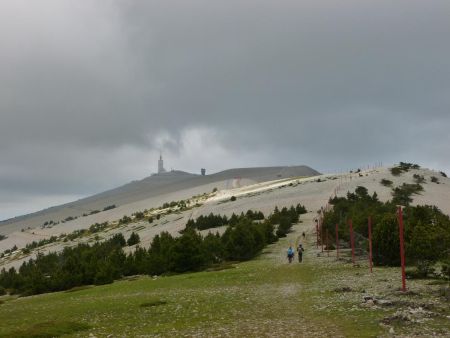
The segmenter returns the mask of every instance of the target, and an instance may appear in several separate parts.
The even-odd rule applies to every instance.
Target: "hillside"
[[[61,222],[69,217],[78,218],[77,223],[81,227],[97,222],[112,220],[140,209],[159,206],[166,202],[188,198],[194,195],[210,192],[214,187],[225,189],[278,179],[303,176],[314,176],[320,173],[306,166],[292,166],[290,167],[272,167],[240,168],[227,170],[209,175],[203,176],[180,171],[174,171],[153,175],[138,181],[134,181],[117,188],[110,190],[73,202],[49,208],[35,213],[22,216],[0,222],[0,234],[6,235],[22,229],[38,227],[51,220],[55,222]],[[86,217],[80,218],[84,214],[88,214],[97,210],[102,211],[105,207],[114,205],[118,208],[96,214],[95,217]]]
[[[315,211],[324,206],[332,195],[345,196],[348,191],[353,191],[359,185],[366,187],[371,194],[376,191],[380,199],[385,201],[391,199],[392,188],[384,186],[380,183],[382,179],[392,180],[394,186],[414,182],[413,174],[423,175],[426,180],[424,191],[414,197],[413,203],[437,205],[445,214],[450,214],[450,179],[440,176],[440,174],[427,169],[417,169],[394,177],[388,168],[377,168],[358,173],[331,174],[300,178],[280,178],[279,174],[287,176],[304,172],[302,167],[287,168],[272,168],[236,169],[204,177],[194,176],[183,173],[168,173],[158,177],[153,176],[138,183],[132,183],[120,188],[114,193],[109,192],[104,194],[124,196],[149,182],[154,187],[159,183],[160,191],[167,191],[181,187],[186,189],[175,192],[148,198],[120,206],[114,209],[54,225],[42,226],[43,218],[38,215],[39,225],[23,231],[17,230],[7,234],[8,238],[0,242],[0,253],[16,245],[19,250],[13,254],[0,260],[0,267],[18,266],[25,260],[37,253],[32,251],[31,256],[23,254],[20,250],[29,243],[57,236],[62,236],[60,240],[39,247],[39,252],[61,251],[64,247],[86,242],[92,242],[95,238],[106,239],[117,233],[122,233],[127,237],[133,232],[137,232],[141,238],[141,244],[147,248],[155,235],[163,231],[176,235],[184,228],[188,220],[211,213],[229,216],[233,213],[239,214],[250,209],[262,211],[265,215],[269,214],[275,206],[281,207],[295,205],[300,202],[310,211]],[[63,237],[81,229],[88,229],[93,223],[109,222],[107,229],[103,232],[82,236],[70,241],[63,241]],[[159,208],[164,202],[181,200],[185,200],[190,206],[184,210],[177,208]],[[136,212],[146,210],[147,217],[141,220],[134,218],[125,224],[119,224],[118,220],[125,215],[131,215]],[[236,174],[242,174],[241,187],[234,187]],[[160,214],[161,218],[149,225],[147,218]],[[160,182],[173,179],[178,180],[180,175],[185,178],[173,183],[164,185]],[[439,184],[431,182],[432,176],[439,176]],[[237,202],[230,202],[230,196],[237,196]],[[218,187],[219,191],[212,193],[213,187]],[[271,178],[279,178],[272,181],[263,181]],[[204,184],[199,185],[198,180]]]
[[[366,254],[358,254],[357,264],[352,265],[350,251],[343,247],[340,252],[340,259],[336,259],[336,251],[317,248],[314,221],[320,208],[325,207],[330,196],[345,196],[359,186],[365,186],[372,195],[376,191],[381,200],[391,199],[391,188],[380,184],[382,179],[392,181],[393,188],[405,183],[413,183],[416,175],[424,176],[423,192],[414,196],[413,204],[437,204],[446,214],[450,213],[450,180],[431,170],[415,169],[394,177],[388,168],[377,168],[361,172],[324,175],[307,178],[283,179],[223,190],[192,198],[192,207],[185,211],[167,208],[147,211],[147,216],[161,215],[160,219],[150,223],[133,219],[128,224],[114,225],[103,233],[98,233],[102,239],[122,231],[128,237],[133,230],[140,234],[143,246],[148,246],[153,235],[165,230],[175,235],[186,225],[186,220],[210,213],[229,215],[250,209],[262,210],[267,216],[275,206],[281,207],[297,203],[303,203],[309,212],[303,215],[288,236],[266,247],[260,256],[251,261],[220,266],[201,272],[162,276],[130,276],[109,285],[80,287],[67,291],[22,298],[7,296],[0,299],[0,317],[5,318],[0,329],[0,336],[66,335],[71,337],[144,336],[195,336],[336,337],[448,337],[450,326],[449,296],[443,293],[444,280],[408,279],[406,293],[399,292],[401,281],[399,267],[376,267],[370,274]],[[303,243],[305,250],[303,263],[288,263],[285,256],[287,247]],[[54,243],[41,248],[42,252],[56,249],[64,243]],[[92,241],[94,234],[74,240],[79,243]],[[10,266],[16,263],[9,261],[3,266]],[[56,232],[57,226],[46,230]]]

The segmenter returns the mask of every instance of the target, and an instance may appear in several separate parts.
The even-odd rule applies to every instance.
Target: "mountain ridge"
[[[0,233],[10,232],[14,227],[7,227],[16,223],[22,226],[34,226],[57,217],[54,221],[60,221],[68,217],[78,217],[96,210],[102,210],[106,207],[112,205],[118,206],[160,196],[169,195],[181,190],[191,189],[204,186],[210,189],[209,185],[216,183],[226,189],[231,180],[239,180],[239,184],[244,185],[284,178],[300,176],[312,176],[319,175],[319,172],[306,165],[298,165],[296,166],[283,166],[236,168],[227,169],[219,172],[204,176],[177,170],[152,175],[136,181],[132,181],[123,185],[74,201],[54,206],[31,213],[0,221]]]

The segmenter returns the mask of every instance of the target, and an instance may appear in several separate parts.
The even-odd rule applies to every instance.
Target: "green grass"
[[[284,255],[288,244],[295,244],[298,234],[308,229],[309,221],[295,226],[297,232],[268,247],[259,258],[243,263],[229,265],[217,270],[154,278],[144,276],[115,282],[109,285],[74,289],[70,292],[62,292],[9,300],[0,306],[0,337],[18,336],[37,337],[86,337],[91,333],[99,337],[114,336],[143,336],[147,335],[176,336],[285,336],[299,331],[299,336],[350,337],[374,337],[384,334],[388,331],[379,325],[380,321],[395,309],[360,308],[360,304],[364,289],[370,288],[374,281],[365,267],[356,268],[348,264],[338,263],[331,257],[316,257],[315,248],[307,243],[303,263],[287,264]],[[391,276],[398,271],[390,269],[375,269],[374,275],[385,284],[391,283]],[[344,286],[351,286],[352,292],[339,293],[334,290]]]
[[[82,323],[67,321],[52,321],[48,322],[44,322],[35,324],[30,326],[25,329],[16,330],[9,333],[5,335],[0,335],[0,337],[30,338],[47,338],[58,337],[86,330],[90,328],[88,325]]]

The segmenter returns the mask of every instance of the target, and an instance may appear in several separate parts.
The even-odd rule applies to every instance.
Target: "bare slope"
[[[41,226],[45,222],[52,220],[56,222],[64,220],[68,217],[78,217],[96,210],[103,210],[106,206],[115,205],[122,208],[112,210],[91,216],[84,220],[77,220],[80,225],[84,226],[92,223],[114,219],[121,215],[127,214],[129,209],[136,208],[130,212],[141,209],[158,206],[166,202],[188,198],[195,194],[209,192],[215,187],[223,189],[236,187],[283,178],[319,175],[317,171],[306,166],[293,166],[291,167],[268,167],[232,169],[209,175],[203,176],[180,171],[173,171],[148,177],[139,181],[135,181],[111,190],[73,202],[43,210],[35,213],[0,222],[0,234],[9,234],[15,231],[19,231],[24,228]]]
[[[41,229],[40,226],[23,232],[19,230],[9,234],[7,239],[0,242],[0,252],[11,248],[14,244],[21,248],[28,243],[55,235],[68,234],[75,230],[88,228],[91,224],[108,220],[113,227],[108,232],[98,233],[101,239],[107,238],[118,232],[122,232],[127,239],[133,230],[138,233],[142,240],[141,245],[147,247],[155,235],[163,231],[167,231],[174,235],[184,228],[187,221],[191,218],[210,213],[230,215],[234,213],[245,212],[249,209],[260,210],[267,216],[275,206],[282,207],[301,203],[310,211],[317,211],[336,192],[338,196],[343,196],[349,191],[354,191],[357,186],[365,186],[371,194],[376,191],[381,200],[385,201],[392,198],[391,189],[380,184],[381,179],[390,179],[395,187],[405,183],[414,183],[414,174],[423,175],[426,181],[423,185],[424,191],[419,195],[414,195],[414,204],[429,204],[437,206],[446,213],[450,215],[450,179],[442,177],[439,173],[426,169],[412,170],[397,177],[393,176],[387,168],[378,168],[360,173],[333,174],[302,178],[280,178],[274,169],[271,174],[277,176],[278,180],[272,181],[262,181],[271,175],[259,178],[262,182],[251,184],[252,180],[244,177],[257,177],[253,169],[247,169],[239,172],[245,174],[239,181],[245,181],[241,186],[230,184],[225,177],[234,177],[236,170],[229,174],[220,173],[222,176],[208,184],[198,185],[193,188],[181,190],[171,193],[141,200],[120,206],[115,209],[75,220],[49,228]],[[117,226],[117,220],[123,216],[155,206],[160,206],[163,201],[179,200],[188,198],[192,207],[182,212],[175,207],[169,215],[166,210],[149,211],[147,216],[156,213],[163,213],[161,219],[149,224],[147,220],[134,220],[129,224]],[[75,245],[80,242],[94,241],[94,235],[80,238],[72,242],[58,242],[39,248],[41,252],[57,251],[68,245]],[[0,267],[18,266],[26,257],[19,252],[18,256],[0,260]],[[192,199],[192,195],[198,195],[205,191],[210,194]],[[431,182],[431,176],[439,177],[439,184]],[[213,187],[218,187],[218,192],[211,194]],[[237,196],[237,201],[230,201],[230,196]],[[239,179],[232,178],[232,183]],[[33,250],[31,258],[35,254]]]

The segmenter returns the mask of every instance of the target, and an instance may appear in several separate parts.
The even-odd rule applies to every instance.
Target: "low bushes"
[[[412,169],[420,169],[420,166],[416,164],[404,162],[400,162],[399,165],[390,169],[392,175],[397,176],[401,175],[403,172],[407,172]]]
[[[209,215],[188,224],[185,230],[180,237],[175,238],[166,232],[156,235],[148,249],[137,246],[133,253],[126,255],[123,250],[123,246],[139,244],[139,235],[133,232],[127,242],[121,233],[115,235],[107,241],[91,245],[81,244],[75,247],[66,247],[60,253],[38,254],[36,258],[23,263],[17,272],[14,268],[0,271],[0,287],[22,295],[28,295],[65,290],[84,285],[111,283],[118,278],[140,274],[154,275],[204,270],[214,265],[229,261],[245,261],[253,258],[268,244],[275,242],[278,238],[274,233],[278,223],[277,235],[281,237],[290,231],[293,222],[297,222],[300,214],[307,210],[299,204],[297,207],[277,209],[265,221],[262,212],[249,211],[245,214],[231,216],[229,220],[223,216]],[[209,233],[203,237],[195,230],[200,227],[213,225],[217,222],[224,224],[227,220],[229,224],[223,235]]]
[[[403,183],[402,185],[393,189],[392,194],[393,198],[392,201],[394,204],[401,205],[405,205],[403,206],[409,205],[412,201],[412,197],[410,197],[414,194],[417,194],[422,191],[423,191],[423,187],[419,184],[416,183],[414,184]]]
[[[385,203],[379,201],[375,194],[372,196],[368,195],[366,188],[358,189],[353,193],[348,193],[346,197],[337,197],[329,200],[334,209],[325,213],[324,226],[331,234],[335,234],[335,223],[342,224],[339,228],[339,238],[349,241],[349,230],[347,224],[348,219],[352,218],[354,231],[365,238],[368,238],[367,221],[368,216],[372,216],[373,232],[373,260],[376,265],[391,265],[395,266],[400,265],[398,222],[396,214],[397,207],[394,199]],[[450,240],[450,218],[434,206],[408,206],[404,207],[405,245],[406,259],[409,265],[416,266],[418,273],[425,275],[429,274],[434,263],[440,261],[446,262],[449,256]],[[416,191],[420,189],[413,184],[405,191]]]

